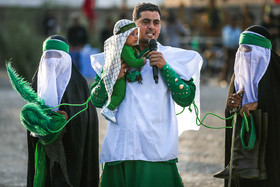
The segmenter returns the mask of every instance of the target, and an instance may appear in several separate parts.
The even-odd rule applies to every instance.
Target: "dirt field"
[[[25,129],[20,123],[19,116],[21,108],[25,103],[20,97],[12,88],[7,77],[6,72],[2,70],[0,74],[0,143],[0,187],[18,187],[26,185],[27,156],[26,133]],[[214,130],[201,127],[199,131],[188,131],[183,133],[179,138],[179,160],[178,167],[184,183],[185,187],[223,187],[223,180],[214,178],[213,179],[212,175],[223,168],[224,156],[224,130]],[[223,111],[226,94],[227,89],[218,87],[213,79],[210,84],[201,86],[201,117],[203,117],[205,113],[212,112],[223,116]],[[100,148],[106,131],[106,123],[103,117],[100,115]],[[214,117],[207,117],[206,124],[213,126],[223,126],[224,122]]]

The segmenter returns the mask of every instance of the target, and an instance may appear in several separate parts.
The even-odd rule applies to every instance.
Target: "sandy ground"
[[[26,186],[27,154],[26,132],[19,119],[20,110],[25,103],[16,92],[12,89],[5,71],[0,70],[0,156],[0,187],[17,187]],[[215,130],[201,127],[199,131],[185,131],[179,138],[179,161],[178,166],[180,174],[186,187],[219,187],[223,186],[223,180],[214,178],[211,176],[216,172],[223,169],[224,157],[224,130]],[[220,88],[215,81],[209,79],[207,85],[205,84],[201,85],[201,118],[208,112],[212,112],[223,116],[224,103],[226,96],[227,88]],[[102,116],[99,116],[100,122],[100,148],[106,131],[106,122]],[[223,126],[225,122],[214,117],[207,117],[206,124],[213,126]]]

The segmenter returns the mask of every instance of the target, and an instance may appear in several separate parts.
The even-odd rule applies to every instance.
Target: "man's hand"
[[[243,118],[244,117],[243,115],[243,111],[244,111],[246,116],[249,117],[250,115],[250,111],[256,110],[258,106],[258,102],[252,102],[254,103],[250,103],[243,105],[243,106],[240,110],[240,114]]]
[[[56,112],[62,115],[67,119],[65,120],[68,120],[68,116],[66,112],[61,110],[57,111]]]
[[[148,57],[150,62],[150,66],[157,66],[158,69],[161,69],[166,63],[166,62],[161,52],[155,51],[151,51],[150,53],[149,51]]]
[[[122,63],[121,66],[121,68],[118,76],[117,79],[118,80],[125,76],[128,70],[130,69],[128,65],[124,63]]]

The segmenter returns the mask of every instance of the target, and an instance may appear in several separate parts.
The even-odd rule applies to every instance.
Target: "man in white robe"
[[[182,107],[190,106],[195,99],[196,106],[199,106],[199,78],[202,59],[200,55],[194,51],[163,46],[157,42],[157,51],[150,51],[148,41],[151,39],[157,39],[159,35],[161,26],[161,14],[159,8],[155,5],[148,3],[141,3],[136,6],[133,13],[133,20],[140,29],[139,43],[135,56],[140,57],[144,56],[148,59],[146,65],[142,66],[141,73],[143,79],[141,85],[137,82],[128,82],[126,89],[126,96],[116,111],[117,123],[108,122],[108,129],[102,147],[100,158],[100,163],[105,163],[105,167],[102,175],[101,186],[183,186],[182,182],[180,178],[176,164],[178,156],[178,136],[184,129],[199,129],[195,124],[195,114],[185,110],[177,119],[176,112],[177,107],[181,112]],[[97,107],[101,107],[106,101],[107,97],[103,80],[98,77],[91,87],[92,102]],[[92,55],[92,65],[99,76],[104,64],[104,54]],[[153,66],[158,67],[158,83],[155,83],[153,76]],[[127,70],[124,65],[120,72],[120,76]],[[178,124],[183,124],[184,128],[178,130]]]

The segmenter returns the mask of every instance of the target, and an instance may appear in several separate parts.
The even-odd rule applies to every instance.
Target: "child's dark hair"
[[[158,12],[161,17],[161,13],[158,6],[150,3],[140,3],[138,4],[137,4],[133,11],[133,20],[134,22],[138,20],[141,16],[141,12],[146,11],[154,11]]]

